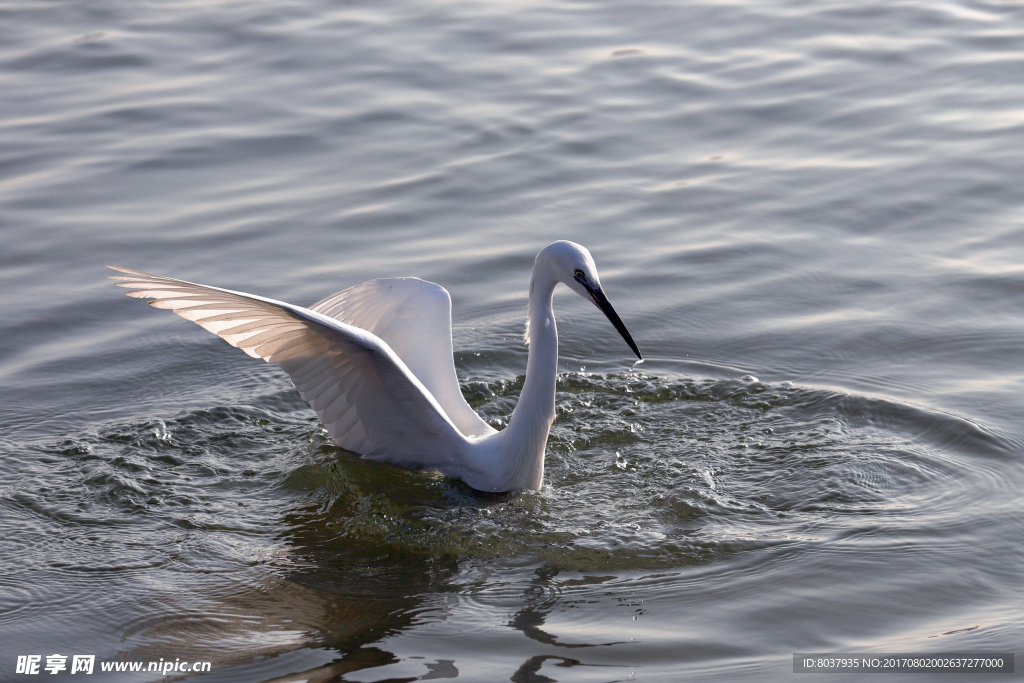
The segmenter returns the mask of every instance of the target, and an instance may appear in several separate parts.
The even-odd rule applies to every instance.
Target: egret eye
[[[575,269],[574,274],[575,278],[579,279],[584,277],[584,272],[580,269]]]

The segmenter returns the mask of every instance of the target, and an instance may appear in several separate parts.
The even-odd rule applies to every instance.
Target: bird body
[[[604,295],[590,252],[575,243],[560,241],[548,246],[537,256],[530,288],[527,341],[530,346],[526,378],[519,401],[504,431],[496,431],[476,414],[462,396],[455,373],[451,331],[451,299],[444,287],[415,278],[374,279],[330,296],[307,308],[254,295],[113,267],[124,275],[110,276],[133,297],[149,299],[152,306],[168,309],[204,327],[250,355],[281,366],[317,414],[336,444],[365,458],[411,468],[430,468],[460,479],[479,491],[539,490],[543,482],[545,445],[554,415],[558,341],[551,301],[555,287],[563,282],[602,309],[639,358],[641,354]]]

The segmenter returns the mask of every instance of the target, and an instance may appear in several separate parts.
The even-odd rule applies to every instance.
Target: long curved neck
[[[545,448],[551,424],[555,416],[555,394],[558,347],[557,332],[552,307],[552,295],[558,281],[535,270],[530,289],[528,341],[529,347],[527,371],[523,390],[505,431],[505,456],[508,467],[507,471],[516,488],[539,489],[543,478]]]

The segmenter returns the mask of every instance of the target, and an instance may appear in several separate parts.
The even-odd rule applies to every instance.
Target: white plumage
[[[309,402],[337,445],[366,457],[407,467],[436,469],[479,490],[494,491],[541,488],[544,450],[554,410],[557,339],[550,300],[556,283],[563,282],[601,307],[639,357],[639,352],[603,294],[591,256],[583,247],[569,242],[555,242],[538,255],[531,284],[528,371],[522,395],[507,428],[497,433],[466,404],[459,387],[453,361],[450,294],[441,286],[414,278],[375,279],[346,289],[305,308],[254,295],[187,282],[123,268],[113,268],[124,275],[110,276],[133,297],[149,299],[152,306],[168,309],[204,327],[249,354],[284,368],[302,397]]]

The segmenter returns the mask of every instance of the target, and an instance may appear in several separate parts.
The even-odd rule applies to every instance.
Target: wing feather
[[[467,442],[436,399],[384,340],[372,332],[315,311],[258,296],[201,285],[122,268],[112,268],[124,274],[110,277],[132,297],[148,299],[157,308],[169,309],[211,331],[252,356],[282,366],[306,401],[312,406],[336,443],[347,449],[375,459],[404,465],[436,468],[459,477],[459,458]]]
[[[435,398],[455,425],[465,436],[484,436],[495,431],[468,405],[460,390],[454,365],[451,324],[451,300],[447,291],[441,286],[415,278],[387,278],[368,281],[326,297],[309,308],[344,323],[369,331],[384,340]]]

